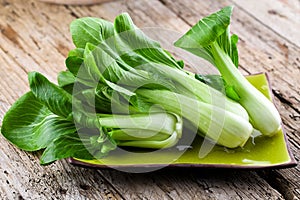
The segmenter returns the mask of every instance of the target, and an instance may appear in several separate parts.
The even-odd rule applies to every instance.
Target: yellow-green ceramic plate
[[[247,168],[251,169],[258,168],[277,168],[292,167],[296,165],[296,161],[291,153],[286,136],[283,130],[280,130],[276,136],[270,137],[257,137],[254,141],[250,139],[243,148],[229,149],[219,146],[214,146],[212,150],[203,158],[199,158],[199,152],[203,139],[197,136],[191,146],[184,151],[181,151],[176,147],[169,149],[151,152],[149,155],[139,151],[133,152],[126,151],[118,152],[113,151],[107,156],[100,160],[84,160],[73,158],[69,159],[70,163],[84,167],[105,168],[111,167],[116,168],[158,168],[166,166],[171,167],[192,167],[215,168]],[[263,73],[247,76],[248,81],[252,84],[266,96],[270,99],[272,99],[272,95],[267,75]]]

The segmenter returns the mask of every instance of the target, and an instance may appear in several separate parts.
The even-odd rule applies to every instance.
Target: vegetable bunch
[[[236,45],[237,36],[229,36],[229,25],[232,8],[228,7],[203,19],[174,44],[210,61],[220,70],[222,77],[197,75],[183,70],[184,62],[177,60],[157,42],[149,38],[139,29],[135,26],[128,14],[124,13],[116,17],[114,23],[91,17],[77,19],[72,22],[70,27],[73,41],[76,48],[70,51],[66,61],[67,70],[58,74],[58,85],[53,84],[38,72],[32,72],[28,74],[31,91],[22,96],[10,109],[5,115],[1,132],[7,139],[20,148],[29,151],[45,149],[41,158],[41,164],[47,164],[59,159],[70,157],[85,159],[101,158],[118,146],[125,146],[158,149],[171,147],[177,144],[182,135],[183,125],[188,128],[197,130],[200,135],[213,142],[230,148],[241,147],[245,144],[253,131],[252,125],[264,134],[272,136],[280,127],[280,119],[275,107],[248,83],[236,68],[238,64],[238,57]],[[272,124],[272,128],[268,128],[262,120],[266,120]],[[220,87],[208,84],[217,79]],[[220,90],[225,85],[227,96]],[[262,119],[261,111],[267,114],[266,119]]]

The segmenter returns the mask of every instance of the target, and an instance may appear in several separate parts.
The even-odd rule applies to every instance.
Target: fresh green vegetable
[[[235,35],[230,36],[230,27],[229,25],[233,7],[226,7],[221,10],[202,19],[195,25],[183,36],[179,40],[175,42],[175,46],[180,47],[190,52],[207,60],[217,67],[226,83],[226,91],[229,96],[237,100],[247,111],[250,117],[250,120],[254,127],[259,130],[262,134],[271,136],[277,133],[281,128],[281,118],[273,103],[249,83],[237,68],[238,64],[238,54],[236,45],[238,37]]]
[[[215,143],[232,148],[245,145],[253,130],[247,112],[241,105],[227,97],[220,91],[198,80],[202,77],[185,71],[183,61],[178,61],[157,42],[149,38],[139,29],[134,25],[128,14],[124,13],[116,17],[114,24],[101,19],[93,18],[83,18],[73,21],[71,25],[71,34],[76,48],[70,51],[66,63],[68,70],[58,73],[58,86],[50,82],[42,75],[36,72],[29,73],[30,91],[18,100],[5,115],[1,132],[7,139],[20,148],[29,151],[45,149],[41,159],[41,164],[46,164],[62,158],[73,157],[85,159],[100,158],[106,155],[118,146],[124,146],[159,149],[171,147],[177,144],[182,135],[183,118],[190,123],[185,123],[187,128],[196,128],[201,135]]]

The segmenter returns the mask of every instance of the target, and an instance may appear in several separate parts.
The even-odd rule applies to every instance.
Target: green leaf
[[[65,63],[69,71],[73,73],[75,75],[77,75],[78,71],[80,68],[83,62],[83,59],[75,56],[70,56],[66,59]]]
[[[85,65],[81,72],[79,76],[84,78],[89,77],[93,77],[88,80],[98,81],[103,82],[108,81],[107,84],[113,83],[119,85],[125,86],[142,87],[153,87],[157,88],[166,87],[171,88],[173,85],[168,78],[164,76],[157,70],[153,69],[152,65],[158,65],[158,64],[147,61],[146,65],[139,54],[140,60],[134,60],[135,64],[140,65],[139,67],[135,68],[128,64],[127,63],[132,61],[137,54],[133,52],[130,57],[115,57],[118,53],[114,46],[110,49],[109,45],[104,49],[97,46],[91,44],[87,44],[85,54]],[[163,65],[159,66],[166,68],[170,67]],[[128,47],[127,52],[133,51]]]
[[[102,49],[92,44],[88,43],[85,50],[84,55],[84,64],[81,69],[77,76],[77,81],[91,87],[91,89],[82,92],[84,98],[80,99],[87,102],[91,106],[95,105],[97,110],[101,110],[107,112],[109,108],[113,105],[115,110],[122,112],[126,111],[123,107],[129,103],[123,105],[123,106],[119,103],[120,99],[115,98],[119,96],[129,101],[131,97],[135,95],[134,93],[121,86],[121,84],[131,83],[134,86],[139,83],[143,84],[147,79],[143,78],[143,74],[139,75],[135,69],[132,70],[136,72],[127,71],[120,67],[119,66],[117,60],[114,59]],[[112,97],[112,92],[106,92],[108,91],[113,91],[115,97]],[[100,87],[102,91],[99,92]],[[132,108],[128,109],[132,111]]]
[[[59,87],[63,87],[62,88],[66,86],[74,84],[75,80],[75,76],[69,71],[63,71],[59,73],[58,76],[58,83]]]
[[[157,71],[151,69],[151,63],[156,64],[164,64],[163,67],[172,67],[181,69],[183,66],[183,61],[177,61],[172,57],[170,53],[160,47],[159,43],[149,38],[140,30],[136,28],[128,14],[124,13],[116,17],[114,25],[115,33],[112,37],[97,42],[89,41],[87,38],[84,54],[84,65],[78,76],[80,82],[93,87],[99,82],[110,84],[110,82],[119,85],[139,87],[145,85],[145,87],[173,87],[169,80],[165,80]],[[108,30],[104,28],[100,35],[104,34],[101,38],[105,38],[105,32]],[[69,57],[70,61],[76,62],[75,57]],[[75,51],[69,55],[79,56]]]
[[[207,75],[195,74],[195,78],[200,81],[216,89],[221,92],[224,92],[225,87],[225,83],[223,79],[220,75]]]
[[[202,19],[188,31],[185,35],[175,42],[175,46],[177,46],[183,48],[187,47],[188,48],[193,47],[191,48],[205,47],[209,45],[218,39],[218,37],[222,35],[230,24],[230,19],[232,12],[233,7],[232,6],[228,6],[219,11],[208,16]]]
[[[236,67],[238,67],[239,62],[238,53],[237,44],[238,40],[238,36],[234,34],[231,37],[231,46],[232,44],[231,48],[232,52],[231,50],[231,56],[230,54],[231,59]]]
[[[108,90],[108,87],[102,85],[101,87],[100,84],[96,90],[94,89],[90,89],[82,91],[82,93],[84,97],[84,101],[86,101],[88,105],[95,108],[97,112],[104,113],[111,113],[111,96],[107,95],[104,94],[106,94],[106,90]],[[99,88],[101,88],[102,89],[97,89]]]
[[[117,16],[114,22],[114,26],[117,33],[115,36],[115,44],[119,54],[124,61],[129,65],[134,67],[142,65],[150,62],[163,64],[166,66],[182,69],[182,63],[178,64],[176,60],[172,57],[170,53],[162,48],[158,42],[151,39],[147,36],[139,29],[135,26],[130,17],[127,13],[120,14],[122,15]]]
[[[45,150],[42,155],[40,159],[40,163],[44,165],[49,164],[57,160],[66,158],[73,157],[77,155],[79,159],[80,157],[86,159],[93,159],[93,157],[83,144],[78,135],[76,132],[70,134],[62,135],[53,141]]]
[[[4,136],[11,142],[20,148],[24,150],[30,151],[34,151],[39,150],[46,147],[50,142],[58,136],[64,134],[68,133],[73,130],[72,128],[74,127],[73,123],[66,120],[58,116],[53,114],[47,107],[34,96],[32,92],[28,92],[16,101],[9,110],[4,117],[1,131]]]
[[[228,97],[236,101],[239,101],[240,99],[239,95],[235,91],[233,86],[226,84],[226,83],[222,77],[223,76],[217,75],[207,75],[195,74],[195,78],[200,81],[210,86],[223,93],[225,92]]]
[[[83,58],[84,50],[84,48],[77,48],[70,50],[68,54],[68,57],[74,57]]]
[[[99,69],[95,61],[94,54],[93,56],[93,51],[96,46],[90,43],[87,43],[83,54],[84,62],[79,72],[76,76],[76,80],[81,83],[87,86],[92,87],[96,87],[98,83],[98,82],[105,83],[105,79]]]
[[[85,65],[82,71],[83,73],[79,75],[86,78],[89,77],[93,77],[88,80],[92,80],[94,82],[93,86],[98,85],[94,83],[100,82],[103,83],[124,96],[129,98],[135,94],[121,86],[123,85],[132,86],[143,85],[150,80],[152,81],[151,76],[148,72],[140,70],[136,70],[120,60],[117,60],[100,48],[91,44],[86,45],[85,58]]]
[[[240,97],[236,91],[235,92],[234,86],[226,85],[225,89],[226,93],[227,96],[236,101],[239,101],[240,99]]]
[[[28,75],[30,86],[32,92],[38,100],[40,100],[43,104],[47,106],[47,108],[55,114],[60,116],[66,118],[71,115],[72,111],[72,98],[70,94],[65,91],[61,88],[57,86],[52,83],[45,77],[41,74],[37,72],[30,72]]]
[[[214,64],[214,58],[210,50],[210,46],[213,42],[217,42],[220,46],[225,52],[231,52],[231,40],[229,36],[229,25],[233,7],[232,6],[228,6],[215,13],[212,14],[202,19],[196,24],[184,35],[173,44],[176,46],[182,48],[188,51],[205,59]]]
[[[70,26],[70,30],[72,35],[72,38],[74,43],[77,48],[81,48],[85,49],[86,43],[91,43],[95,45],[97,45],[102,41],[110,37],[114,34],[113,24],[110,22],[98,18],[86,17],[87,18],[83,18],[77,19],[72,22]]]
[[[76,76],[78,72],[78,71],[83,63],[84,49],[82,48],[77,48],[72,50],[71,50],[68,55],[67,59],[65,61],[66,66],[71,73]]]
[[[91,54],[95,64],[96,64],[97,68],[101,73],[106,80],[111,82],[120,84],[131,85],[134,81],[134,86],[144,84],[149,78],[149,74],[146,72],[141,70],[137,70],[133,68],[117,58],[112,57],[111,54],[106,53],[104,50],[96,46],[89,45]]]
[[[63,89],[69,93],[70,94],[72,94],[73,90],[73,88],[75,80],[75,76],[69,71],[61,71],[58,75],[57,80],[58,78],[58,83],[59,87]]]
[[[41,160],[41,164],[45,165],[57,160],[66,158],[73,157],[81,159],[90,159],[100,158],[106,155],[110,151],[116,148],[116,144],[108,139],[99,141],[99,132],[95,130],[89,129],[84,129],[85,132],[81,131],[79,134],[75,131],[72,133],[61,135],[52,142],[45,150],[42,155]]]
[[[148,65],[141,69],[135,69],[128,65],[122,60],[118,59],[114,59],[111,55],[107,53],[102,49],[91,44],[86,45],[87,50],[85,53],[85,63],[83,70],[87,71],[86,76],[84,73],[80,73],[80,76],[86,77],[98,75],[101,83],[103,83],[114,92],[114,96],[121,97],[128,102],[124,104],[117,103],[121,99],[112,98],[112,94],[110,95],[109,100],[114,108],[114,111],[119,112],[134,112],[138,111],[143,112],[148,111],[151,106],[143,101],[142,98],[137,97],[133,91],[127,89],[127,87],[132,87],[137,89],[142,87],[159,89],[157,88],[167,88],[169,89],[175,87],[171,80],[162,75],[163,74],[152,65]],[[94,80],[95,83],[97,78],[94,77],[88,80]],[[96,100],[101,100],[100,96],[97,96]],[[169,67],[165,66],[160,66],[164,68],[169,69]],[[96,71],[95,73],[91,73],[90,71]],[[130,107],[126,107],[127,104]],[[104,106],[106,103],[104,101]]]

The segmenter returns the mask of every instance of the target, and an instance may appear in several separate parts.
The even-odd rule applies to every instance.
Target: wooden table
[[[64,60],[69,50],[73,48],[69,31],[69,23],[76,18],[84,16],[90,16],[101,17],[108,20],[113,20],[116,15],[123,11],[129,12],[136,24],[140,27],[151,27],[156,26],[172,29],[183,33],[202,17],[211,13],[226,5],[235,5],[232,27],[232,32],[239,35],[240,68],[244,74],[266,72],[270,75],[276,104],[282,117],[284,125],[293,154],[299,161],[300,147],[300,8],[299,0],[262,0],[258,1],[252,0],[243,1],[235,0],[214,1],[204,0],[134,0],[114,1],[92,6],[72,6],[47,4],[32,0],[25,1],[19,0],[0,0],[0,124],[4,114],[16,99],[29,90],[27,76],[28,71],[38,71],[43,73],[52,81],[56,81],[57,73],[65,68]],[[39,166],[39,153],[27,153],[16,148],[0,136],[0,199],[186,199],[300,199],[300,167],[277,170],[249,170],[169,169],[143,174],[133,174],[125,173],[114,170],[103,170],[85,169],[72,166],[65,160],[46,166]]]

